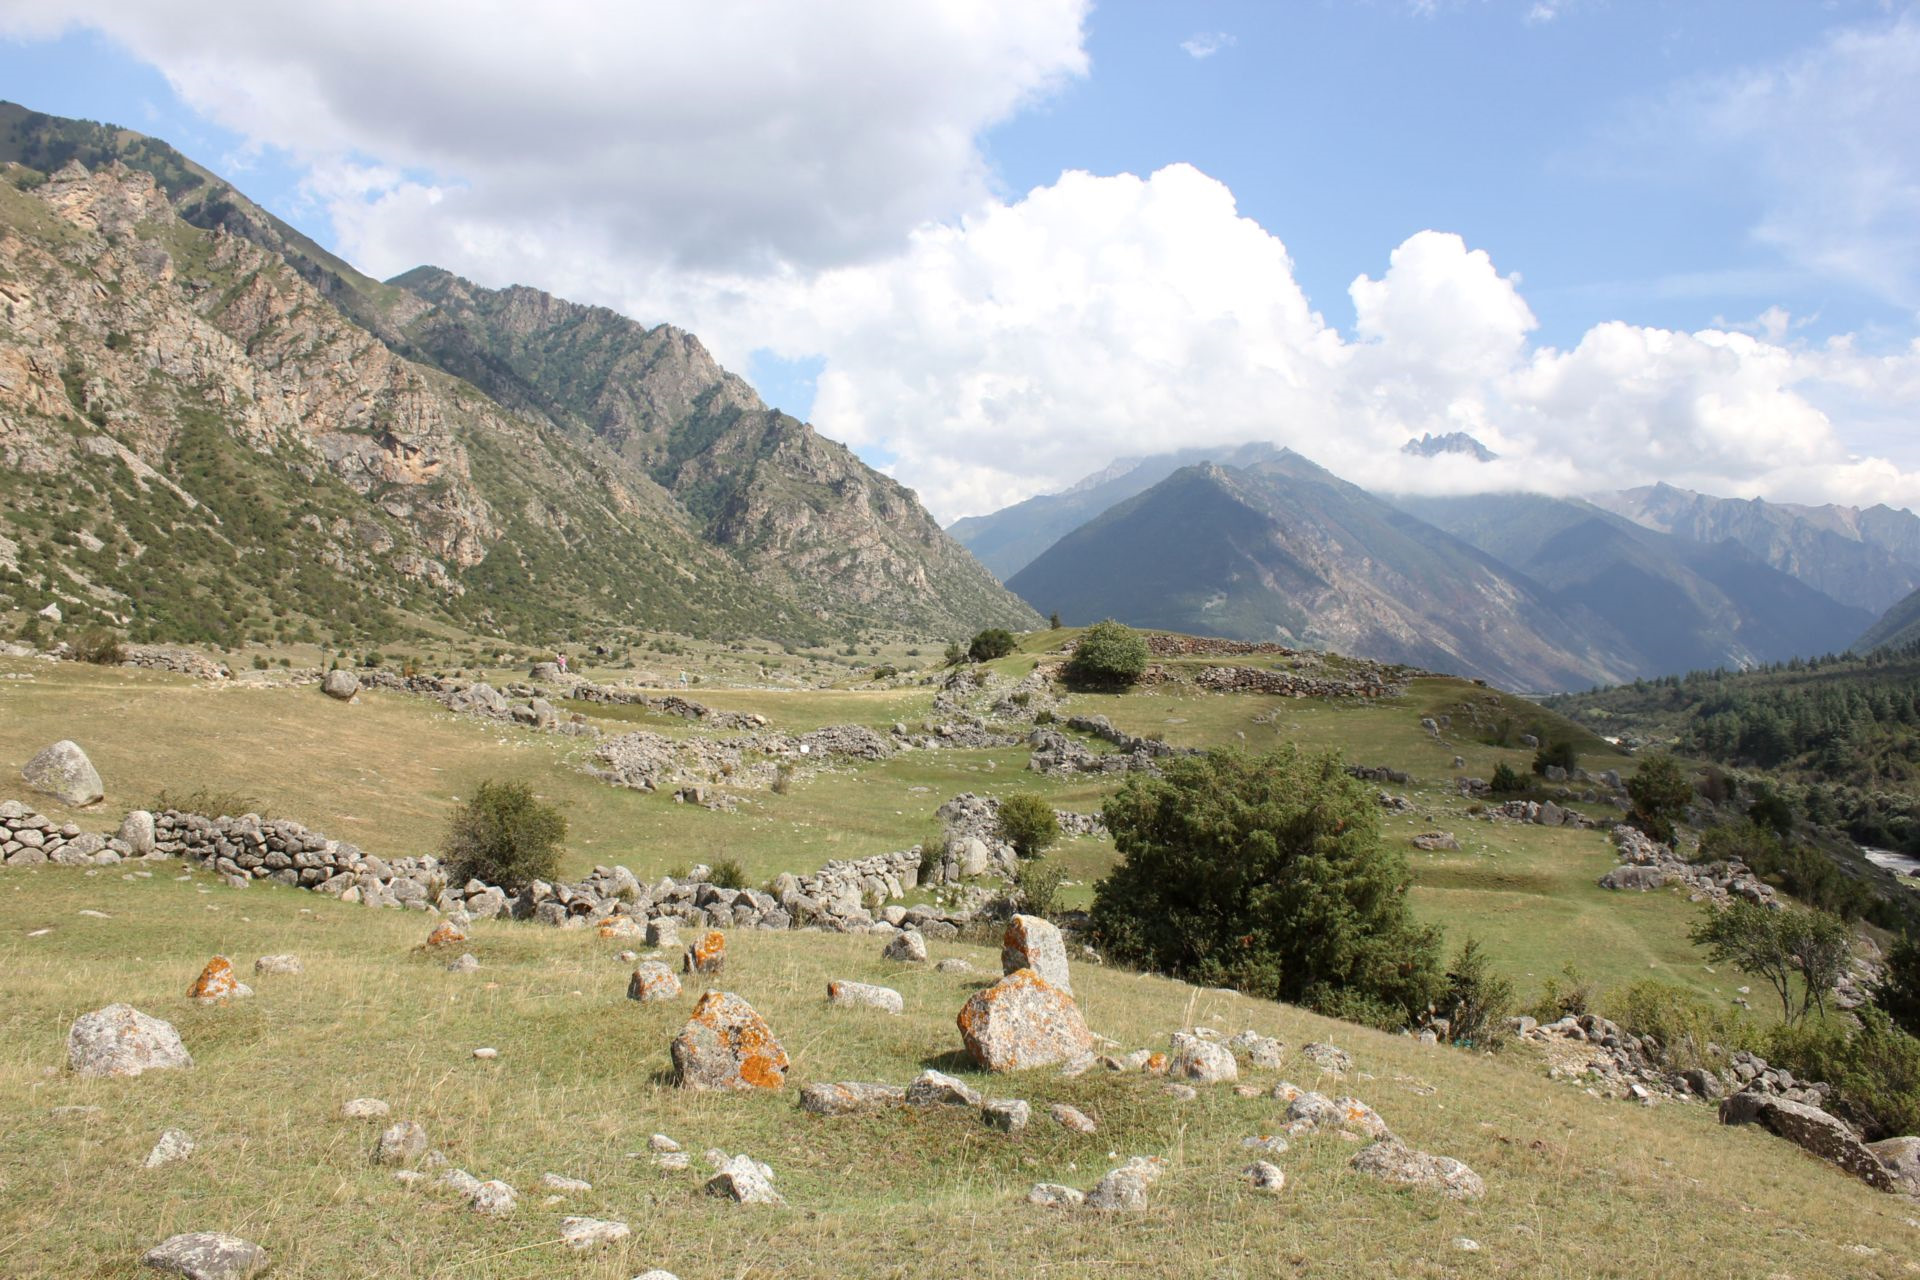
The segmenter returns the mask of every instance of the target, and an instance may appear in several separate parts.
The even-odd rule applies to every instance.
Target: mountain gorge
[[[1025,626],[1034,616],[934,524],[911,494],[799,422],[768,410],[689,335],[521,290],[490,293],[429,269],[384,286],[355,271],[153,138],[0,107],[0,294],[0,455],[7,508],[0,530],[0,573],[19,602],[110,622],[141,638],[235,641],[260,637],[376,635],[407,620],[435,619],[526,636],[607,625],[805,640],[877,627],[952,634],[988,622]]]

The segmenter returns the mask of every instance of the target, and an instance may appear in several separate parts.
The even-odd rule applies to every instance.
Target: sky
[[[162,137],[376,277],[433,262],[491,287],[519,283],[691,330],[766,397],[914,487],[945,521],[1060,488],[1122,456],[1271,439],[1371,488],[1448,492],[1519,488],[1571,494],[1663,481],[1727,496],[1920,505],[1920,4],[1835,0],[1204,0],[1180,5],[1069,0],[552,0],[537,7],[476,0],[316,0],[289,7],[225,0],[0,0],[0,95],[40,110],[110,121]],[[1467,430],[1502,456],[1492,464],[1400,454],[1410,435]]]

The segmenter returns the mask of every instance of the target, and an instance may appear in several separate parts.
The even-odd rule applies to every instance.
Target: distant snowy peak
[[[1441,435],[1427,433],[1418,439],[1409,439],[1402,447],[1402,454],[1431,458],[1442,455],[1462,455],[1471,457],[1480,462],[1492,462],[1499,456],[1466,432],[1452,432]]]

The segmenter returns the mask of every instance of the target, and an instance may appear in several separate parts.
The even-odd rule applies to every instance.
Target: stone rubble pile
[[[1296,698],[1359,699],[1381,699],[1398,696],[1405,691],[1404,678],[1389,674],[1389,669],[1369,664],[1363,671],[1351,676],[1315,676],[1292,672],[1233,666],[1212,666],[1201,669],[1193,678],[1193,685],[1210,692],[1240,694],[1257,694]]]
[[[826,764],[836,760],[882,760],[894,754],[895,746],[865,725],[833,725],[801,735],[761,734],[727,738],[674,738],[642,729],[607,739],[595,750],[590,773],[613,785],[646,791],[677,790],[723,784],[736,789],[771,789],[779,779],[781,767],[810,761]]]
[[[1741,861],[1692,864],[1679,857],[1669,846],[1653,840],[1636,828],[1620,823],[1610,832],[1623,864],[1602,876],[1598,884],[1607,889],[1647,890],[1678,882],[1688,888],[1690,901],[1724,904],[1738,898],[1764,906],[1778,905],[1776,891],[1758,877]]]
[[[1580,813],[1551,801],[1539,801],[1516,798],[1489,809],[1482,816],[1490,820],[1498,820],[1552,827],[1590,828],[1600,824]]]
[[[65,865],[107,865],[151,851],[151,845],[143,851],[119,836],[109,837],[84,831],[72,821],[58,823],[18,801],[0,801],[0,861],[10,866],[36,865],[46,863]]]

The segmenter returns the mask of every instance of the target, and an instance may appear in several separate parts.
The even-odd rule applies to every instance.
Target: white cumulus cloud
[[[1181,48],[1191,57],[1196,60],[1204,60],[1237,43],[1235,35],[1224,32],[1201,32],[1181,41]]]

